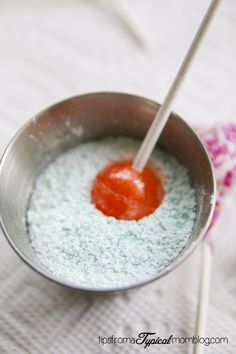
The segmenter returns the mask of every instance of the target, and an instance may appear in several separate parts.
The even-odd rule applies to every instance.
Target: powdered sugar
[[[90,202],[90,194],[91,184],[96,175],[108,162],[121,158],[133,158],[141,142],[128,138],[110,138],[101,141],[84,143],[63,154],[47,167],[38,179],[31,200],[27,216],[29,227],[29,233],[33,248],[41,262],[53,273],[61,278],[83,286],[110,287],[121,285],[128,285],[144,279],[159,272],[176,258],[187,242],[191,232],[195,216],[195,198],[194,191],[191,187],[187,171],[175,158],[160,150],[153,151],[152,160],[162,173],[166,195],[161,205],[153,214],[138,221],[125,221],[105,216]]]

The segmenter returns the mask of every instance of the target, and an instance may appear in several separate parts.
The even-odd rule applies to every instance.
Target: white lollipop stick
[[[137,170],[141,172],[148,160],[161,133],[171,113],[174,101],[180,89],[182,83],[198,49],[209,27],[219,5],[222,0],[212,0],[212,1],[205,15],[195,36],[185,57],[164,101],[161,107],[157,113],[151,126],[148,131],[140,148],[133,163],[133,167]]]
[[[208,304],[209,300],[210,284],[211,273],[212,259],[213,258],[211,248],[210,250],[210,245],[207,240],[204,240],[201,245],[202,249],[202,258],[201,279],[198,303],[198,314],[196,328],[196,335],[200,337],[205,337],[206,326],[207,320]],[[204,344],[197,343],[194,347],[194,354],[202,354],[204,350]]]
[[[150,38],[144,27],[135,15],[133,11],[131,11],[131,10],[125,1],[121,0],[109,0],[110,5],[112,6],[126,27],[138,44],[145,48],[152,48],[155,46],[151,42]]]

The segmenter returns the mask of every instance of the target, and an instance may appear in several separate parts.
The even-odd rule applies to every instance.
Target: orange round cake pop
[[[103,169],[96,177],[93,183],[91,193],[92,201],[99,210],[104,214],[108,216],[112,216],[117,219],[130,220],[138,220],[153,213],[161,203],[164,196],[164,190],[161,178],[158,172],[151,165],[147,165],[141,173],[132,167],[132,160],[122,160],[113,162]]]

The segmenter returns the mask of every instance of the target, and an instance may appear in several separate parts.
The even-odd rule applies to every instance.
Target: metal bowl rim
[[[171,113],[194,134],[195,138],[202,148],[207,158],[209,166],[209,171],[212,183],[212,192],[211,203],[209,206],[209,210],[205,225],[198,237],[184,254],[184,256],[181,256],[187,243],[179,255],[166,267],[159,273],[146,278],[145,280],[136,282],[129,285],[113,287],[106,287],[102,288],[81,286],[69,281],[63,280],[53,275],[53,273],[47,272],[31,262],[17,247],[6,230],[0,212],[0,225],[7,240],[18,256],[32,269],[47,279],[60,285],[83,292],[100,294],[107,293],[115,293],[137,288],[138,287],[148,284],[156,280],[161,278],[177,267],[179,265],[188,257],[201,242],[210,224],[214,210],[216,198],[216,185],[212,163],[207,151],[197,134],[179,115],[174,112]],[[49,106],[38,113],[26,122],[16,133],[10,141],[3,153],[0,163],[0,183],[1,181],[1,172],[3,168],[4,162],[7,158],[9,152],[17,139],[25,129],[29,125],[43,114],[48,111],[48,110],[66,102],[86,97],[93,96],[105,95],[130,97],[160,107],[159,103],[153,100],[134,94],[111,91],[101,91],[99,92],[95,92],[72,96]]]

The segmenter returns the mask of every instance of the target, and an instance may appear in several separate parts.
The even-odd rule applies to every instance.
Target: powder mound
[[[83,143],[61,155],[45,169],[36,182],[27,213],[28,230],[32,246],[39,260],[49,271],[60,278],[78,285],[102,288],[130,285],[138,281],[142,281],[158,273],[177,257],[188,241],[193,226],[195,215],[195,192],[191,186],[187,170],[172,156],[162,150],[156,149],[152,155],[151,162],[159,169],[163,179],[165,196],[160,207],[152,214],[137,221],[116,220],[101,213],[91,202],[91,186],[96,174],[112,161],[120,159],[132,159],[140,146],[140,142],[129,138],[110,138],[94,142]]]

